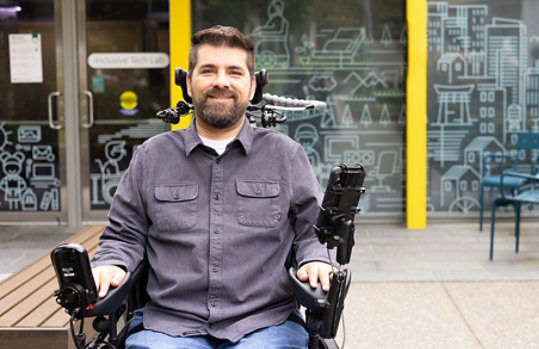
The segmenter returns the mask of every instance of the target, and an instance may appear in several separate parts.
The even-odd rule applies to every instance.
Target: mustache
[[[233,91],[227,89],[223,89],[215,87],[205,93],[205,97],[224,98],[232,98],[237,99],[237,94]]]

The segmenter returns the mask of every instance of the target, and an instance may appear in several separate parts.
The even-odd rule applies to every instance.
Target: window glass
[[[256,69],[268,69],[270,82],[265,92],[297,98],[322,100],[328,104],[328,110],[293,113],[287,113],[288,119],[279,129],[300,143],[305,150],[321,185],[325,185],[331,169],[343,162],[350,164],[360,162],[367,168],[366,180],[367,194],[360,202],[362,212],[389,214],[393,217],[402,217],[404,210],[404,146],[405,109],[404,90],[406,71],[407,28],[404,19],[405,2],[401,0],[338,0],[334,1],[316,0],[256,0],[248,2],[236,0],[221,2],[206,0],[193,1],[193,31],[219,24],[235,26],[250,37],[255,45]]]
[[[483,175],[512,167],[511,161],[487,161],[483,169],[482,157],[489,153],[509,153],[515,147],[517,132],[539,132],[539,117],[536,112],[539,105],[539,23],[536,18],[539,13],[539,2],[535,0],[484,0],[427,1],[428,70],[427,75],[428,100],[427,107],[428,204],[429,212],[466,212],[479,210],[479,194],[478,185],[458,185],[458,183],[479,183]],[[530,171],[530,158],[539,156],[536,151],[524,153],[519,162],[519,170]],[[456,183],[452,187],[449,182]]]

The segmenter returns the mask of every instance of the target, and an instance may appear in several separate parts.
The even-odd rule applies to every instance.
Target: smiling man
[[[324,246],[320,245],[313,230],[322,194],[304,151],[299,144],[279,132],[253,127],[247,121],[245,112],[255,90],[253,43],[235,28],[217,26],[194,34],[189,55],[188,92],[192,98],[196,115],[188,128],[155,136],[139,146],[114,196],[109,215],[110,222],[100,240],[100,245],[92,261],[94,277],[102,298],[109,288],[122,282],[126,270],[132,271],[145,257],[150,268],[147,289],[149,301],[135,316],[129,328],[138,329],[127,338],[126,346],[130,348],[307,348],[308,336],[303,327],[288,319],[297,315],[296,304],[285,266],[291,251],[298,266],[298,277],[315,287],[318,281],[327,291],[331,269]]]

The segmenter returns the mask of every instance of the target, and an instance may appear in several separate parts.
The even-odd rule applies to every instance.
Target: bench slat
[[[42,323],[41,322],[40,327],[67,327],[69,324],[69,316],[65,311],[63,308],[58,307],[57,311],[55,313]]]
[[[37,275],[43,272],[48,267],[51,265],[49,254],[46,254],[33,263],[12,275],[0,283],[0,300],[4,302],[3,298],[17,288],[24,284]],[[91,226],[86,228],[85,228],[75,235],[64,241],[64,243],[71,242],[78,243],[83,245],[92,239],[97,239],[101,234],[104,228],[103,226]]]
[[[28,297],[37,290],[39,290],[40,286],[46,283],[50,282],[51,278],[56,280],[54,269],[50,261],[48,261],[46,268],[32,279],[21,285],[5,297],[0,304],[0,316],[2,316],[9,310],[20,305]],[[97,239],[93,239],[90,237],[86,242],[85,247],[92,250],[97,248]]]
[[[53,297],[55,288],[57,287],[57,283],[56,279],[51,279],[50,281],[43,285],[40,289],[33,293],[22,302],[18,304],[10,310],[4,314],[0,318],[0,326],[12,327],[15,326],[20,319],[28,314],[49,298]]]
[[[36,261],[0,283],[0,327],[25,328],[49,327],[54,328],[68,326],[69,317],[61,307],[55,302],[54,291],[58,286],[54,270],[48,253]],[[64,241],[64,243],[78,243],[84,246],[88,251],[89,255],[93,255],[98,246],[98,239],[104,228],[103,226],[91,226],[85,228],[75,235]]]
[[[64,315],[60,321],[54,322],[49,322],[48,326],[56,327],[60,327],[64,326],[69,318],[70,317],[66,314],[61,306],[57,304],[54,297],[51,297],[41,304],[16,324],[16,327],[39,327],[44,323],[50,318],[60,309]],[[93,255],[93,254],[97,248],[97,239],[95,245],[87,246],[89,255]]]

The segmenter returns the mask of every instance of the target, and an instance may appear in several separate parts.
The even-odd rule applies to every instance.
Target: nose
[[[225,71],[221,70],[219,70],[216,75],[214,80],[213,83],[214,86],[220,88],[226,88],[230,86],[230,84],[229,80]]]

